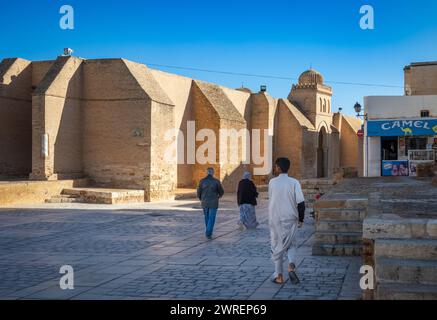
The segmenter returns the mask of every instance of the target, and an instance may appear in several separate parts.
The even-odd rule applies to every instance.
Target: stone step
[[[362,232],[363,226],[362,222],[352,221],[317,221],[316,224],[316,231],[317,233],[322,232],[335,232],[339,233],[341,232],[345,233],[358,232]]]
[[[51,204],[60,203],[85,203],[85,200],[79,197],[69,196],[55,196],[53,197],[44,201],[47,203],[53,203]]]
[[[334,185],[334,181],[332,180],[302,180],[301,183],[303,189],[310,188],[315,188],[322,187],[329,188],[333,186]]]
[[[327,208],[317,210],[316,214],[317,220],[324,220],[355,221],[363,221],[366,215],[366,210],[358,209],[345,209]]]
[[[395,282],[415,284],[422,284],[437,285],[437,261],[429,260],[408,260],[402,259],[380,258],[376,258],[376,278],[378,282]]]
[[[62,198],[79,199],[80,197],[80,195],[70,195],[63,194],[59,195],[55,195],[50,198],[55,199],[64,199]]]
[[[348,197],[346,196],[342,196],[346,199],[329,199],[323,198],[318,201],[316,205],[317,210],[318,209],[333,208],[342,209],[360,209],[364,210],[367,208],[368,204],[368,198],[362,197],[360,197],[352,198],[352,196]]]
[[[413,284],[384,283],[380,283],[377,288],[375,296],[375,300],[437,300],[437,285]]]
[[[360,232],[347,233],[329,232],[319,232],[315,234],[315,238],[314,243],[317,244],[343,244],[362,245],[362,233]]]
[[[65,189],[62,191],[62,195],[74,196],[78,196],[82,199],[87,203],[98,204],[110,204],[133,203],[139,203],[144,202],[144,190],[118,189],[92,188],[73,188],[69,189]]]
[[[312,248],[312,254],[316,256],[361,256],[363,251],[362,245],[344,244],[314,244]]]
[[[317,200],[316,197],[316,195],[312,195],[304,194],[305,201],[313,201]]]
[[[377,257],[400,258],[405,259],[432,260],[437,260],[437,240],[419,239],[376,239],[375,244],[374,253],[376,258]]]
[[[182,189],[180,188],[175,190],[174,200],[186,200],[197,199],[197,190],[195,189],[187,189],[189,188]]]

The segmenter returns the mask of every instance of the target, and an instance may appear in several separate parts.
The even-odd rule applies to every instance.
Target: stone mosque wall
[[[343,165],[352,166],[351,157],[339,153],[349,145],[355,146],[357,138],[354,126],[343,126],[344,130],[335,127],[330,102],[332,89],[324,85],[321,74],[313,70],[304,71],[297,85],[293,86],[288,99],[276,99],[263,92],[253,93],[246,88],[232,89],[148,68],[147,66],[122,59],[97,59],[90,60],[62,56],[53,61],[32,62],[21,59],[4,59],[0,65],[0,177],[15,176],[27,176],[34,180],[45,181],[87,177],[96,186],[145,190],[145,201],[171,198],[176,188],[195,188],[208,167],[214,167],[226,190],[233,192],[244,171],[253,171],[262,167],[251,156],[247,162],[243,155],[243,139],[229,140],[220,145],[220,134],[223,129],[242,133],[258,129],[263,137],[265,130],[272,144],[271,154],[260,144],[260,155],[268,158],[269,167],[267,173],[255,175],[254,180],[259,184],[267,184],[271,175],[272,163],[276,157],[285,156],[292,160],[291,174],[298,178],[315,178],[323,171],[328,178]],[[196,137],[202,129],[210,129],[217,138],[212,163],[192,159],[196,153],[212,157],[205,145],[207,137]],[[167,133],[174,131],[180,142],[175,162],[165,161],[169,143]],[[229,156],[224,160],[219,157],[225,150]],[[230,156],[236,153],[236,161],[231,161]],[[253,140],[249,147],[253,151]],[[335,133],[339,142],[335,143]]]

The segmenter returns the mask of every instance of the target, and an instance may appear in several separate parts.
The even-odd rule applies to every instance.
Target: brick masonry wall
[[[228,155],[228,159],[221,159],[220,170],[220,179],[223,183],[223,186],[226,192],[235,192],[237,188],[239,182],[242,178],[244,172],[250,170],[248,165],[243,164],[243,140],[239,138],[236,146],[229,138],[226,145]],[[223,118],[220,122],[221,124],[221,128],[230,129],[234,129],[238,131],[242,129],[246,129],[246,124],[241,122],[225,120]],[[236,159],[231,159],[231,154],[234,154],[237,153]]]
[[[303,132],[302,143],[302,147],[301,151],[304,156],[303,158],[302,165],[303,169],[302,170],[303,177],[307,179],[317,178],[317,153],[318,133],[310,130],[304,129]]]
[[[406,80],[405,86],[411,91],[411,95],[433,95],[437,94],[437,65],[431,65],[427,66],[413,66],[408,73],[408,75],[405,80]]]
[[[143,189],[150,174],[150,114],[150,101],[138,100],[140,101],[84,101],[83,128],[83,159],[85,174],[94,180],[97,185],[110,187]]]
[[[32,69],[32,89],[36,89],[55,62],[55,60],[50,60],[52,61],[33,61],[31,65]]]
[[[275,117],[277,109],[277,101],[266,93],[260,93],[256,94],[253,94],[251,100],[251,116],[249,125],[251,130],[251,135],[253,130],[257,129],[261,130],[261,139],[260,152],[263,157],[266,151],[264,142],[265,134],[264,130],[268,130],[269,138],[272,144],[272,151],[273,151],[275,142],[273,137],[275,128]],[[254,180],[261,184],[267,184],[272,173],[259,176],[254,176]],[[270,171],[273,169],[274,154],[272,154],[271,162]],[[262,168],[264,166],[259,166],[251,165],[250,167],[252,171],[258,167]],[[251,152],[253,149],[253,141],[251,147]]]
[[[354,168],[358,171],[358,138],[355,132],[345,120],[343,120],[341,135],[341,142],[340,151],[341,157],[340,166],[343,168]]]
[[[186,122],[192,120],[196,121],[196,134],[202,129],[212,129],[216,138],[220,138],[220,129],[251,129],[270,130],[269,135],[273,137],[273,159],[284,155],[292,160],[291,174],[297,178],[311,178],[316,176],[317,166],[317,133],[302,127],[303,120],[289,110],[287,105],[278,107],[278,101],[265,93],[251,94],[149,69],[143,65],[121,59],[84,60],[72,57],[60,57],[55,61],[32,62],[24,86],[28,93],[19,93],[19,100],[7,104],[16,112],[24,102],[30,105],[30,100],[22,97],[29,93],[29,82],[34,86],[32,101],[32,135],[27,134],[27,142],[33,141],[32,146],[25,148],[28,155],[19,158],[29,160],[32,151],[32,178],[46,180],[88,176],[99,186],[119,188],[146,189],[146,199],[156,200],[170,197],[176,187],[195,187],[204,176],[207,167],[215,167],[217,177],[221,179],[226,189],[233,192],[244,171],[253,171],[254,166],[242,164],[242,141],[235,143],[229,142],[225,149],[238,154],[237,163],[230,163],[228,159],[220,159],[220,139],[215,140],[216,164],[168,164],[163,157],[168,146],[164,142],[164,134],[171,128],[181,129],[187,139]],[[322,94],[329,98],[329,92],[318,87],[293,90],[290,96],[312,121],[326,120],[330,115],[318,116],[317,99]],[[14,124],[14,132],[26,133],[26,128],[30,127],[30,110],[29,115],[16,117],[23,125]],[[42,157],[42,134],[49,134],[49,157]],[[253,177],[260,184],[268,183],[269,175]],[[205,142],[199,141],[196,145],[196,151]],[[261,154],[266,152],[261,142]],[[6,90],[2,83],[0,94]],[[0,143],[8,143],[3,138]],[[7,128],[7,122],[1,130]]]
[[[217,113],[203,94],[196,84],[193,84],[192,89],[192,98],[194,119],[196,123],[196,134],[203,129],[211,129],[214,133],[216,137],[219,137],[220,120]],[[213,165],[209,164],[201,164],[196,158],[196,163],[193,167],[193,186],[197,187],[201,179],[203,179],[206,175],[206,171],[208,167],[213,167],[216,172],[216,177],[220,177],[220,167],[218,163],[219,159],[219,152],[216,152],[216,164]],[[196,153],[205,142],[201,141],[196,141]],[[218,150],[218,141],[216,141],[216,150]]]
[[[293,116],[286,105],[284,103],[280,102],[278,106],[276,117],[275,140],[274,158],[285,157],[289,158],[291,160],[292,164],[289,174],[298,179],[302,179],[302,155],[301,151],[302,147],[302,129],[298,121]]]
[[[174,104],[175,122],[175,127],[182,131],[184,138],[183,150],[181,146],[180,154],[184,153],[184,159],[180,159],[177,169],[177,187],[182,188],[193,188],[192,170],[194,165],[187,163],[187,141],[188,137],[187,126],[187,121],[194,121],[192,108],[191,93],[192,79],[156,70],[151,70],[153,75],[163,89],[168,95]]]
[[[0,65],[0,177],[17,176],[27,176],[31,170],[31,146],[32,140],[31,125],[31,86],[32,70],[30,62],[20,59],[6,59]]]
[[[164,142],[166,132],[174,128],[175,110],[174,106],[167,105],[162,103],[152,102],[151,115],[151,159],[150,163],[151,167],[149,180],[150,186],[145,195],[146,201],[152,201],[170,199],[173,197],[176,184],[177,168],[177,164],[169,162],[165,157],[168,144]]]
[[[123,60],[119,59],[108,59],[106,60],[92,60],[84,63],[84,75],[83,128],[83,159],[84,173],[92,179],[97,185],[107,187],[141,189],[148,188],[148,178],[150,174],[150,153],[151,139],[150,135],[151,111],[151,101],[147,95],[130,72]]]
[[[311,123],[316,124],[317,110],[317,104],[318,106],[317,97],[317,91],[312,88],[304,88],[292,90],[290,94],[289,99],[292,103],[296,105],[311,122]]]
[[[65,178],[71,178],[75,176],[80,176],[82,171],[81,106],[82,85],[83,81],[81,69],[82,60],[70,57],[59,57],[49,70],[34,93],[33,98],[33,116],[32,173],[31,178],[38,180]],[[42,154],[42,134],[48,134],[48,157]]]

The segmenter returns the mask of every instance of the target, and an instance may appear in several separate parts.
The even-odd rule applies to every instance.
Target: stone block
[[[384,257],[399,258],[408,259],[431,260],[437,260],[437,240],[433,240],[401,239],[377,239],[375,242],[375,257]]]
[[[17,182],[4,183],[0,184],[0,206],[5,205],[27,204],[38,203],[43,203],[48,199],[61,193],[64,188],[84,187],[89,184],[89,179],[79,179],[77,180],[45,181]]]
[[[316,213],[316,219],[319,220],[330,220],[351,221],[363,221],[364,218],[366,214],[365,210],[357,209],[338,209],[334,208],[332,209],[319,209]]]
[[[377,258],[376,263],[376,278],[378,282],[390,281],[415,284],[432,284],[437,285],[437,261],[415,260],[381,258]]]
[[[315,234],[315,238],[314,242],[317,244],[362,244],[362,233],[358,232],[352,233],[347,233],[327,232],[318,232]]]
[[[350,245],[338,244],[334,245],[330,244],[318,244],[313,246],[312,250],[312,254],[316,256],[361,256],[363,250],[362,245]]]
[[[362,224],[361,222],[351,221],[317,221],[316,226],[316,232],[342,232],[346,233],[357,232],[362,232]]]
[[[437,300],[437,286],[433,285],[420,285],[402,284],[384,283],[378,284],[375,296],[375,300]]]

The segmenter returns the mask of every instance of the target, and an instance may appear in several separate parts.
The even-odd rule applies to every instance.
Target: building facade
[[[367,118],[365,125],[365,144],[364,148],[365,162],[364,172],[367,177],[392,176],[417,176],[417,166],[422,163],[434,163],[437,156],[437,62],[427,62],[425,63],[413,63],[405,68],[405,96],[373,96],[365,98],[365,111]]]
[[[233,191],[244,170],[253,171],[258,184],[266,183],[271,175],[273,159],[282,156],[292,159],[291,175],[301,179],[330,177],[343,167],[357,167],[358,150],[356,133],[361,125],[357,120],[338,113],[334,114],[331,105],[332,89],[324,84],[323,76],[313,69],[303,73],[287,99],[276,99],[264,91],[254,93],[244,88],[232,89],[157,70],[123,59],[102,59],[88,60],[62,55],[55,60],[33,62],[18,58],[4,59],[0,65],[0,177],[7,180],[11,177],[45,181],[88,177],[95,186],[117,188],[144,189],[146,201],[171,198],[176,188],[193,188],[204,175],[207,167],[213,166],[226,189]],[[251,157],[247,160],[247,137],[253,137],[253,131],[261,134],[260,156],[271,160],[261,163]],[[210,148],[204,147],[211,134],[219,136],[225,131],[248,132],[249,136],[240,135],[238,140],[219,143]],[[168,161],[169,132],[174,132],[177,143],[175,161]],[[223,153],[238,157],[232,161],[218,157]],[[201,153],[208,161],[198,161],[192,157]],[[255,173],[267,163],[268,168],[260,174]],[[251,139],[249,149],[255,148]]]

